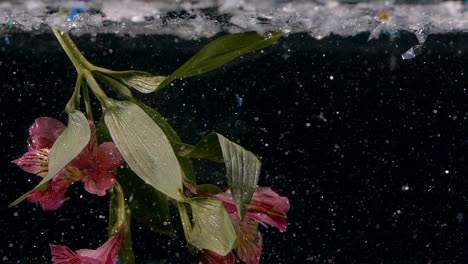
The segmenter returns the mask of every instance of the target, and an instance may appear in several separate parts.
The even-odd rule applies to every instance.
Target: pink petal
[[[56,176],[50,181],[46,190],[36,191],[31,194],[26,198],[31,202],[39,202],[43,210],[55,210],[61,207],[64,201],[69,199],[64,196],[66,192],[69,187],[75,181],[68,179],[74,177],[68,169],[64,169]]]
[[[109,188],[113,185],[115,181],[116,169],[124,164],[124,160],[117,148],[115,144],[111,142],[105,142],[98,147],[97,151],[95,166],[92,170],[88,172],[88,175],[84,178],[85,188],[88,192],[102,196],[104,196]]]
[[[66,246],[62,245],[51,245],[51,250],[52,260],[54,264],[84,264],[82,263],[89,264],[101,264],[97,261],[92,259],[86,258],[84,258],[78,255],[73,251]]]
[[[263,240],[261,234],[258,230],[258,224],[256,220],[246,216],[242,222],[239,221],[239,216],[236,214],[232,214],[231,219],[236,230],[238,236],[238,240],[236,248],[236,252],[238,256],[241,260],[247,264],[258,264],[260,260],[261,252],[262,254]]]
[[[59,121],[53,118],[49,117],[42,117],[36,119],[29,129],[30,138],[29,136],[28,141],[29,150],[32,150],[46,148],[51,148],[53,144],[57,138],[63,131],[65,129],[65,125]]]
[[[98,147],[98,148],[96,160],[98,165],[100,168],[109,169],[114,169],[119,167],[123,165],[125,161],[123,157],[117,147],[113,142],[105,142]]]
[[[284,196],[280,196],[269,188],[265,187],[259,187],[254,194],[248,210],[248,214],[259,221],[264,226],[267,224],[274,227],[278,228],[280,232],[284,232],[287,228],[286,215],[290,208],[290,204],[288,198]]]
[[[289,199],[283,196],[280,196],[269,188],[265,187],[258,187],[252,198],[247,214],[258,221],[264,226],[269,225],[278,228],[280,232],[284,232],[287,228],[286,215],[290,208]],[[229,214],[237,214],[237,210],[235,203],[229,190],[223,193],[212,196],[223,201],[225,207]]]
[[[126,235],[127,230],[123,225],[119,233],[112,236],[100,247],[95,250],[87,249],[81,249],[74,252],[66,246],[60,245],[51,245],[52,255],[52,259],[54,262],[54,264],[114,264],[117,258]]]
[[[279,231],[282,232],[286,231],[288,224],[286,218],[265,214],[254,212],[248,212],[245,217],[249,217],[252,218],[256,220],[266,228],[269,226],[267,225],[272,226],[278,228]]]
[[[99,264],[114,264],[117,258],[121,248],[127,232],[126,233],[125,228],[121,228],[123,229],[118,233],[109,238],[103,245],[95,250],[87,249],[81,249],[77,251],[78,255],[83,258],[87,258],[97,260]]]
[[[97,149],[96,129],[94,124],[92,121],[88,120],[89,125],[91,130],[91,135],[90,140],[83,150],[80,153],[72,162],[74,166],[75,166],[81,170],[90,170],[90,169],[95,167],[95,160]]]
[[[94,171],[84,178],[83,181],[85,185],[84,187],[87,192],[94,194],[101,196],[105,195],[107,190],[113,185],[116,180],[115,177],[115,171]]]
[[[257,211],[265,211],[274,212],[283,215],[289,211],[290,207],[289,199],[284,196],[280,196],[274,191],[267,187],[258,187],[256,191],[253,196],[252,201],[250,204],[250,209]]]
[[[209,250],[202,250],[197,253],[197,257],[199,260],[199,264],[232,264],[235,262],[235,258],[232,252],[229,252],[226,256],[222,256],[213,251]]]
[[[17,165],[26,172],[38,175],[45,177],[48,172],[48,149],[38,149],[36,150],[31,150],[27,152],[20,158],[11,162]]]

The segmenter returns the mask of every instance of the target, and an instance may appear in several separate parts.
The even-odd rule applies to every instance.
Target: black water
[[[434,35],[428,38],[425,52],[412,60],[404,61],[400,55],[418,42],[413,36],[406,33],[392,41],[387,37],[367,43],[367,33],[348,38],[332,36],[319,41],[304,35],[296,34],[280,40],[276,45],[232,63],[228,67],[203,76],[176,82],[158,93],[138,97],[159,110],[175,128],[186,142],[195,143],[212,130],[219,132],[262,157],[263,169],[259,185],[268,186],[290,198],[289,229],[284,233],[262,229],[264,244],[262,263],[467,263],[466,252],[467,183],[466,174],[468,99],[468,39],[466,34]],[[1,230],[0,249],[0,263],[50,263],[49,243],[67,244],[73,249],[96,247],[106,239],[107,199],[87,194],[78,183],[67,193],[70,198],[59,211],[46,212],[28,201],[7,210],[6,205],[37,184],[35,176],[25,173],[9,162],[21,156],[26,150],[27,129],[36,117],[51,116],[67,122],[63,109],[76,80],[73,67],[51,34],[37,35],[17,34],[10,36],[11,44],[0,48],[2,173],[0,177]],[[171,36],[140,36],[135,38],[100,35],[96,37],[82,36],[76,41],[90,61],[98,65],[118,70],[133,68],[168,75],[210,40],[188,41]],[[162,263],[197,263],[184,247],[183,241],[155,234],[134,222],[132,233],[138,264],[158,260]],[[223,181],[222,172],[214,172],[207,162],[197,162],[200,182]],[[239,105],[236,95],[243,97],[243,105]]]

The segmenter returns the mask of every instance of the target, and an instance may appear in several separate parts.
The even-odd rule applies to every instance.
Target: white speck
[[[403,185],[401,189],[403,190],[401,191],[407,191],[411,188],[407,185]]]
[[[330,76],[330,78],[329,76],[330,80],[334,80],[334,76]]]
[[[445,170],[444,172],[445,174],[449,174],[451,172],[449,170]]]
[[[305,124],[307,126],[305,127],[310,127],[311,126],[311,122],[310,124],[309,122]]]

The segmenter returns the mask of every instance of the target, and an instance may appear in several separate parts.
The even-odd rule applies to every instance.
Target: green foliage
[[[105,122],[114,141],[128,165],[144,182],[150,185],[173,199],[180,201],[184,199],[181,192],[182,190],[183,171],[179,164],[175,154],[165,134],[159,126],[138,106],[128,101],[113,101],[109,103],[109,108],[105,110],[104,117]]]
[[[48,182],[46,182],[41,185],[37,186],[24,194],[18,198],[7,207],[11,207],[15,206],[20,203],[24,200],[32,193],[36,191],[45,190],[48,188]]]
[[[122,186],[127,201],[133,217],[139,222],[144,224],[153,231],[166,234],[172,237],[176,236],[172,226],[169,211],[168,201],[165,195],[143,182],[133,171],[128,168],[118,169],[118,181]]]
[[[282,33],[278,32],[270,32],[265,35],[267,36],[261,36],[254,32],[246,32],[244,33],[240,33],[225,35],[211,42],[163,81],[159,85],[157,89],[163,88],[177,78],[186,78],[202,74],[220,67],[225,64],[240,56],[250,52],[264,48],[269,46],[282,36]]]
[[[96,71],[106,74],[130,87],[131,87],[143,93],[149,93],[153,92],[157,89],[159,85],[166,77],[164,76],[154,76],[150,73],[142,71],[113,71],[101,68]]]
[[[135,219],[139,222],[145,225],[153,231],[166,234],[172,237],[176,236],[172,226],[170,218],[168,200],[166,196],[154,188],[148,185],[143,181],[128,167],[118,169],[117,174],[117,180],[121,185],[132,216]],[[98,143],[107,142],[112,140],[111,136],[104,121],[102,119],[97,125],[97,133]]]
[[[133,97],[129,87],[133,88],[143,93],[151,93],[167,85],[176,79],[192,77],[218,68],[244,54],[267,47],[283,35],[277,32],[271,32],[263,36],[250,32],[226,35],[215,40],[201,50],[169,76],[155,76],[145,71],[114,71],[95,66],[85,59],[68,34],[53,30],[55,35],[75,67],[78,75],[75,90],[66,108],[69,118],[68,126],[57,139],[49,153],[49,173],[36,187],[13,202],[10,206],[16,205],[34,191],[47,189],[48,181],[78,156],[90,140],[91,132],[87,118],[78,110],[81,100],[84,100],[88,117],[92,120],[92,112],[88,89],[92,91],[103,107],[103,116],[97,127],[98,142],[114,141],[129,167],[118,169],[117,181],[111,191],[110,208],[109,235],[115,235],[117,229],[130,227],[130,216],[149,227],[151,230],[175,236],[170,217],[168,200],[175,200],[179,210],[188,244],[197,249],[208,249],[224,256],[234,248],[237,238],[230,216],[224,207],[222,201],[207,197],[197,197],[197,189],[202,192],[216,194],[223,192],[219,187],[209,184],[195,185],[196,181],[190,158],[201,158],[225,163],[228,183],[241,218],[245,215],[258,182],[260,171],[260,162],[254,154],[217,133],[211,133],[195,146],[183,143],[177,133],[159,113]],[[119,255],[122,264],[135,264],[135,257],[132,250],[130,230]],[[97,80],[103,82],[126,101],[118,101],[109,98],[101,88]],[[193,227],[187,212],[192,213]]]
[[[196,158],[203,158],[218,161],[224,161],[226,168],[226,175],[228,180],[228,184],[241,217],[242,219],[244,217],[256,188],[260,172],[261,163],[256,156],[239,145],[229,140],[220,134],[212,132],[194,147],[189,148],[185,151],[179,153],[179,155]]]
[[[213,198],[204,197],[200,198],[195,198],[189,201],[191,206],[193,215],[194,223],[193,229],[188,242],[197,247],[211,250],[223,256],[227,255],[234,246],[237,240],[237,236],[233,226],[229,215],[224,208],[222,201]]]
[[[119,210],[122,210],[122,208],[119,208],[118,195],[114,189],[109,192],[110,196],[109,212],[108,235],[109,237],[113,235],[115,231],[114,229],[115,225],[118,221]],[[135,264],[135,258],[132,247],[131,233],[130,229],[129,229],[125,239],[122,247],[119,253],[119,259],[121,264]],[[124,208],[126,216],[127,222],[128,227],[130,227],[130,217],[133,211],[130,210],[126,202],[125,203],[125,208]]]

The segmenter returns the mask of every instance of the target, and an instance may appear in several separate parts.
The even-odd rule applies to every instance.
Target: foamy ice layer
[[[413,32],[419,40],[420,47],[407,51],[411,54],[402,54],[404,59],[413,58],[423,47],[424,42],[429,34],[441,33],[468,32],[468,5],[460,1],[418,1],[431,4],[406,4],[396,0],[377,0],[371,1],[349,0],[301,0],[220,0],[180,1],[168,0],[153,1],[119,0],[59,1],[20,0],[20,1],[0,1],[0,34],[7,34],[12,31],[26,31],[43,32],[51,27],[64,31],[71,31],[75,34],[91,34],[106,33],[136,35],[141,34],[170,34],[186,39],[195,39],[209,37],[223,31],[228,32],[255,31],[261,34],[273,30],[278,30],[287,34],[294,33],[307,33],[315,38],[320,39],[332,34],[344,36],[352,36],[362,32],[370,32],[369,41],[383,34],[392,35],[402,30]],[[60,6],[72,11],[72,15],[57,13]]]

